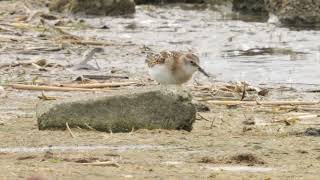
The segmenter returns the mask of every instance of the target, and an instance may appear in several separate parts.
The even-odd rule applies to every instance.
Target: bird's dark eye
[[[190,61],[190,62],[193,66],[195,63],[194,61]]]

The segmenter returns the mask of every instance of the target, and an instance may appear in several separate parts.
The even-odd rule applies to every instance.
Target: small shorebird
[[[149,71],[151,78],[161,84],[181,84],[186,82],[191,79],[194,72],[199,71],[205,75],[205,76],[210,77],[199,65],[199,58],[194,54],[190,52],[185,52],[187,53],[176,51],[163,51],[157,54],[149,54],[146,59],[146,64],[148,65]]]

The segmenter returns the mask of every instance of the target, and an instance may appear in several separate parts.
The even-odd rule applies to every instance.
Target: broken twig
[[[66,127],[70,134],[73,139],[75,136],[71,130],[68,124],[68,122],[66,122]]]

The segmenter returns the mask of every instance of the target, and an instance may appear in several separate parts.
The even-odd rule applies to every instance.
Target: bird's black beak
[[[198,65],[197,64],[198,70],[199,71],[207,77],[210,77],[210,75],[203,70],[205,69],[202,68]]]

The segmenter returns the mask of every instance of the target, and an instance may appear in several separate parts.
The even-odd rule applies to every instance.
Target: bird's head
[[[199,71],[206,76],[209,77],[209,74],[205,72],[203,68],[199,66],[200,61],[198,57],[199,56],[197,56],[192,53],[187,53],[189,54],[186,54],[184,58],[185,58],[185,63],[188,70],[192,71],[192,73],[197,72],[195,71]]]

